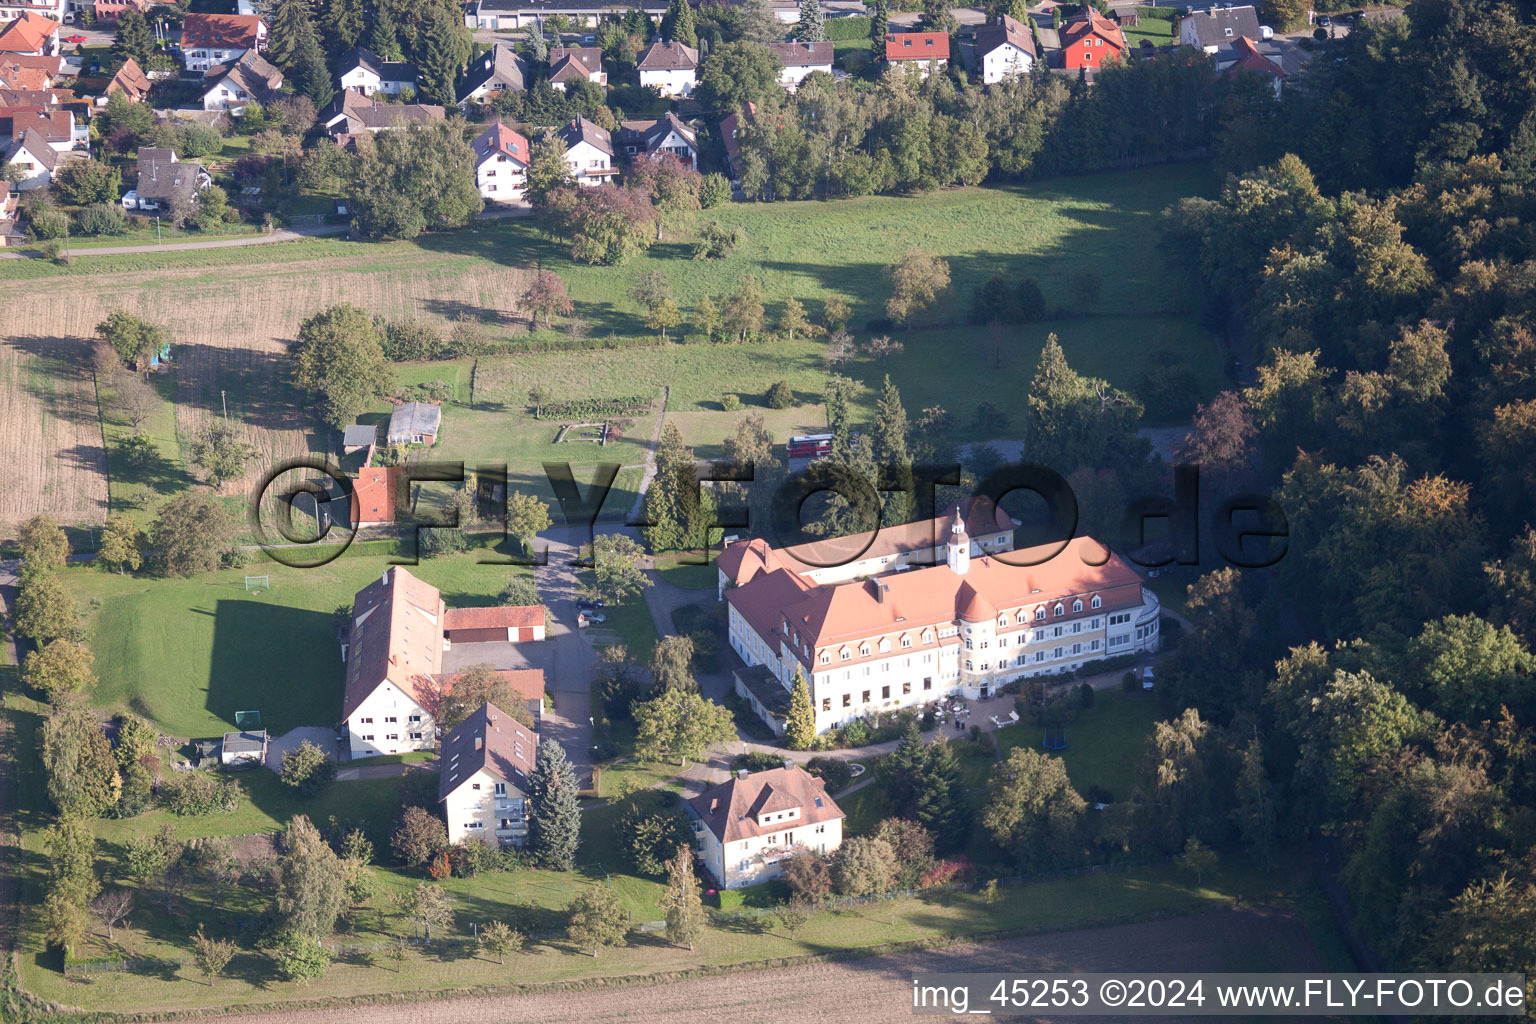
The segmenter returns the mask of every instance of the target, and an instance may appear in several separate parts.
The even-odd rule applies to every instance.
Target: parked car
[[[590,45],[596,43],[596,36],[593,34],[589,34],[582,36],[583,45]]]
[[[1143,671],[1142,678],[1142,690],[1152,690],[1154,687],[1154,674],[1152,666],[1146,666]]]
[[[584,611],[578,617],[578,626],[586,626],[605,622],[605,615],[599,612],[593,611]]]
[[[80,34],[76,34],[64,37],[64,42],[72,44],[81,44],[86,42],[86,36]]]
[[[577,599],[576,606],[579,612],[587,611],[597,609],[604,607],[604,601],[600,598],[589,598],[583,597]]]
[[[1318,17],[1316,20],[1317,27],[1326,28],[1332,27],[1332,22],[1329,16],[1324,15]]]

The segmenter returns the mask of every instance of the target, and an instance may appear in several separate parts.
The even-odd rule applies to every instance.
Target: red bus
[[[832,449],[833,434],[825,434],[798,436],[792,436],[786,446],[788,458],[795,458],[818,457],[830,454]]]

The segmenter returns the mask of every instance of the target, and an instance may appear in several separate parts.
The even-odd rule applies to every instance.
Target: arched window
[[[1102,600],[1100,596],[1094,595],[1091,600],[1091,608],[1098,610],[1102,605]]]
[[[1073,613],[1080,613],[1083,609],[1083,603],[1080,598],[1073,601]]]
[[[1046,611],[1043,606],[1036,608],[1034,618],[1035,616],[1036,621],[1043,621],[1046,617]]]
[[[965,660],[965,669],[970,672],[973,668],[972,662],[969,660]]]
[[[1060,616],[1064,614],[1064,605],[1060,603],[1056,603],[1054,610],[1054,614],[1057,616]]]

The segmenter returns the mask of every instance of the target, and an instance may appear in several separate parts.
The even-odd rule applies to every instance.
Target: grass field
[[[219,734],[232,727],[235,710],[262,710],[264,727],[277,734],[300,724],[330,724],[340,717],[342,665],[330,613],[388,567],[387,557],[340,558],[319,569],[292,569],[264,559],[246,569],[229,570],[186,580],[120,576],[81,567],[63,576],[86,614],[99,680],[95,702],[106,711],[131,710],[154,721],[170,734],[185,739]],[[506,584],[512,568],[477,564],[473,553],[421,561],[409,571],[441,589],[448,606],[484,603]],[[257,595],[243,589],[246,573],[270,574],[272,587]]]
[[[1067,748],[1054,753],[1063,760],[1074,787],[1081,793],[1092,787],[1104,788],[1116,801],[1129,799],[1135,783],[1136,768],[1145,751],[1145,742],[1159,716],[1156,704],[1150,694],[1103,690],[1097,692],[1094,707],[1082,712],[1076,721],[1066,727]],[[1028,745],[1040,750],[1043,737],[1041,730],[1027,723],[997,732],[1002,757],[1016,746]]]
[[[1140,15],[1136,26],[1123,28],[1123,34],[1128,44],[1133,47],[1138,46],[1141,40],[1147,40],[1156,46],[1164,46],[1174,43],[1177,38],[1177,21],[1151,16],[1146,13],[1147,9],[1138,9]]]

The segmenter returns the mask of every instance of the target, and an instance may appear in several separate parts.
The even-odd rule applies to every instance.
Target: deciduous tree
[[[385,358],[378,332],[372,319],[362,310],[352,305],[337,305],[311,316],[300,326],[297,343],[290,349],[295,383],[319,399],[323,418],[337,430],[355,421],[356,416],[386,394],[393,383],[393,372]]]
[[[688,845],[678,845],[675,856],[667,863],[668,883],[660,904],[664,911],[667,938],[676,945],[686,944],[691,952],[694,948],[696,938],[705,923],[700,883],[693,870],[693,855]]]
[[[650,701],[635,704],[633,712],[638,728],[636,742],[636,755],[654,761],[676,761],[685,766],[689,760],[698,760],[711,748],[735,738],[734,720],[729,710],[692,691],[671,690]]]
[[[606,885],[592,885],[570,904],[567,937],[578,948],[591,950],[595,959],[603,947],[624,945],[630,917],[615,892]]]

